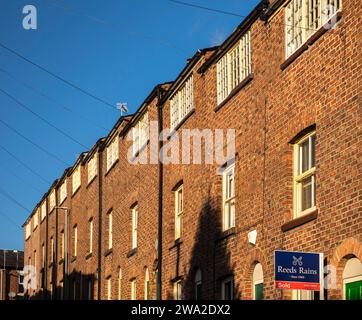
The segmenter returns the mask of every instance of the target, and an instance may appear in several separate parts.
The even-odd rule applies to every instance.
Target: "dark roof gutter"
[[[269,4],[269,0],[262,0],[241,23],[236,29],[211,56],[198,70],[199,73],[204,73],[211,65],[219,60],[239,39],[251,26],[259,17],[260,15]]]
[[[175,90],[179,85],[185,78],[196,64],[197,64],[200,59],[204,54],[208,52],[217,50],[220,47],[217,46],[213,47],[201,49],[200,49],[196,52],[192,58],[188,59],[188,62],[171,86],[167,91],[167,92],[162,98],[160,102],[159,100],[159,105],[163,105],[166,100],[173,94]]]

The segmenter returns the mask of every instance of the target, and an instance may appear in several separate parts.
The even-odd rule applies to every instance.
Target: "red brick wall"
[[[221,228],[222,206],[222,177],[217,174],[218,164],[163,165],[163,190],[162,295],[164,299],[173,297],[173,281],[182,278],[185,298],[194,298],[194,278],[197,267],[202,271],[203,299],[220,299],[220,281],[233,273],[235,281],[235,298],[240,299],[252,299],[252,272],[257,261],[262,264],[264,275],[264,298],[269,299],[290,299],[291,292],[274,289],[273,256],[275,249],[323,252],[328,262],[338,269],[337,289],[329,290],[328,298],[341,299],[342,275],[346,257],[353,255],[361,258],[362,224],[359,192],[361,188],[359,136],[361,77],[361,51],[358,46],[360,8],[356,8],[351,0],[343,0],[343,17],[335,29],[329,30],[284,69],[280,67],[285,61],[285,19],[283,8],[266,24],[258,19],[251,27],[253,79],[217,110],[216,83],[216,65],[212,64],[203,75],[196,71],[213,52],[209,52],[193,67],[195,111],[178,129],[236,129],[235,177],[236,181],[236,227],[226,233]],[[71,197],[71,177],[67,177],[68,183],[68,197],[62,205],[71,209],[69,229],[72,235],[74,224],[78,226],[78,258],[70,263],[70,271],[78,283],[77,298],[86,298],[88,276],[94,280],[93,296],[97,298],[97,286],[101,280],[101,298],[106,299],[106,278],[112,277],[112,298],[118,298],[118,274],[122,270],[122,299],[130,299],[130,280],[137,279],[137,299],[144,299],[145,269],[149,270],[151,288],[150,299],[156,296],[155,274],[158,206],[158,164],[131,165],[126,158],[131,142],[126,139],[124,129],[128,122],[124,120],[116,129],[119,140],[119,160],[110,171],[106,173],[106,148],[101,147],[102,166],[98,173],[103,184],[100,191],[98,177],[87,186],[87,164],[82,162],[81,171],[82,180],[81,187],[75,195]],[[283,232],[281,227],[293,219],[293,146],[288,142],[309,125],[315,125],[317,138],[316,151],[317,211],[315,219]],[[177,244],[174,240],[174,188],[181,180],[184,186],[183,235]],[[41,244],[45,239],[44,222],[25,244],[25,265],[35,249],[41,257]],[[131,208],[136,202],[139,209],[137,252],[131,252]],[[48,217],[48,236],[55,235],[55,218],[58,214],[58,239],[64,226],[64,211],[58,210]],[[101,276],[98,280],[98,217],[100,208],[102,217]],[[108,239],[108,212],[113,211],[113,246],[111,252],[106,252]],[[89,248],[89,220],[92,216],[94,221],[93,254],[86,259]],[[170,126],[170,99],[162,107],[164,128]],[[157,97],[147,104],[150,121],[157,119]],[[255,229],[258,233],[256,246],[249,245],[247,233]],[[58,261],[57,286],[63,277],[62,266]],[[48,267],[48,289],[51,273],[53,267]],[[60,254],[59,240],[58,245],[58,258]]]

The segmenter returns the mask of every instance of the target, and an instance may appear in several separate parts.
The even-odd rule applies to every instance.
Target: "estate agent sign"
[[[290,289],[311,290],[318,291],[322,288],[323,274],[323,253],[317,253],[296,252],[284,251],[275,251],[274,257],[275,267],[275,285],[277,289]]]

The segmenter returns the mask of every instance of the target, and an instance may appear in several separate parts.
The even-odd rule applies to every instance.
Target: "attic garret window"
[[[177,91],[174,95],[171,100],[170,119],[170,130],[174,130],[181,122],[194,108],[193,80],[193,76],[191,75]]]
[[[137,122],[132,129],[133,139],[133,155],[135,156],[147,143],[149,139],[149,116],[148,112],[145,112],[140,118]]]
[[[60,188],[60,204],[62,204],[66,198],[67,196],[67,181],[65,180],[62,184]]]
[[[244,34],[234,47],[227,52],[217,63],[217,103],[219,104],[225,100],[232,91],[234,89],[248,76],[252,73],[251,52],[251,34],[250,30]]]
[[[55,207],[55,191],[54,188],[50,194],[49,199],[49,212],[51,212]]]
[[[46,200],[44,200],[41,206],[41,220],[42,222],[45,218],[47,213],[47,207]]]
[[[108,145],[106,153],[107,153],[107,171],[109,170],[118,159],[119,146],[118,145],[118,136],[115,136],[110,144]]]
[[[80,167],[80,165],[78,165],[74,171],[73,173],[72,180],[72,194],[73,194],[77,191],[81,184]]]
[[[88,167],[87,165],[88,171],[88,183],[90,183],[94,178],[97,174],[97,153],[95,153],[91,158],[88,163]]]
[[[287,58],[303,45],[306,41],[309,38],[329,20],[337,12],[342,9],[342,0],[291,0],[286,7],[285,17],[286,33],[286,56]]]

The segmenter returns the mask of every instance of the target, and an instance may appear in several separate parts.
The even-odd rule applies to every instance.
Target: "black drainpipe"
[[[101,278],[102,274],[101,270],[102,256],[102,151],[103,150],[99,149],[98,156],[98,179],[99,183],[98,188],[98,199],[99,203],[98,222],[98,273],[97,278],[98,276],[98,281],[97,296],[98,300],[101,300]]]
[[[162,300],[162,221],[163,205],[162,200],[163,200],[162,196],[163,192],[163,164],[160,160],[161,155],[159,152],[158,165],[159,169],[158,180],[158,243],[157,241],[158,246],[157,251],[158,249],[158,258],[157,277],[158,289],[157,296],[157,300]],[[163,129],[162,112],[162,105],[160,104],[162,91],[161,93],[162,88],[158,88],[158,100],[157,104],[158,114],[158,124],[159,136]],[[163,145],[162,139],[159,139],[159,151],[162,149]]]

